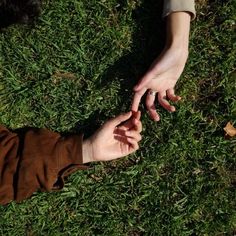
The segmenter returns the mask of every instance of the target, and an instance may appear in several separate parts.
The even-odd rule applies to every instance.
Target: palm
[[[135,93],[132,106],[132,110],[137,111],[140,101],[142,97],[146,92],[148,90],[154,91],[159,94],[157,98],[161,106],[162,106],[167,110],[171,111],[175,111],[175,108],[169,104],[169,103],[166,99],[166,97],[173,101],[178,101],[181,97],[176,96],[174,90],[176,84],[184,68],[187,58],[187,52],[183,50],[179,50],[165,49],[162,53],[153,63],[149,70],[143,78],[139,81],[138,85],[134,87]],[[155,120],[159,120],[159,116],[156,111],[154,103],[155,103],[155,96],[148,94],[146,98],[146,105],[151,117]]]
[[[175,86],[177,81],[173,79],[166,80],[161,77],[158,78],[154,80],[151,80],[145,87],[146,90],[149,89],[159,92],[166,91],[169,89],[173,89]]]
[[[105,156],[109,156],[109,158],[114,159],[118,157],[123,157],[131,153],[133,150],[132,146],[127,142],[123,136],[114,134],[108,133],[106,139],[107,140],[106,145],[104,149],[103,154]],[[108,138],[111,137],[113,138]],[[102,145],[101,143],[100,145]]]

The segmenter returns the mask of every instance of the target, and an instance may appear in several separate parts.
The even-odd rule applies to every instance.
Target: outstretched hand
[[[113,160],[118,158],[123,157],[132,153],[139,149],[138,143],[141,139],[140,133],[142,130],[142,125],[140,119],[140,111],[132,114],[132,112],[125,113],[118,116],[114,118],[109,120],[89,138],[84,141],[83,147],[84,159],[84,163],[95,161],[104,161]]]
[[[148,92],[146,98],[146,106],[152,119],[158,121],[160,118],[156,111],[155,104],[155,100],[157,99],[160,105],[167,110],[171,112],[175,112],[175,107],[171,105],[167,99],[177,103],[182,97],[175,95],[175,91],[174,89],[178,79],[183,71],[187,58],[188,54],[187,50],[181,50],[177,48],[171,48],[169,49],[165,49],[160,56],[153,63],[149,70],[134,88],[135,94],[133,99],[132,108],[133,111],[137,111],[139,106],[140,101],[143,95],[148,91],[154,91],[157,93],[155,94]]]
[[[175,107],[171,105],[167,99],[174,102],[180,101],[181,97],[175,95],[175,86],[179,78],[182,73],[186,63],[188,55],[189,32],[190,28],[190,14],[186,12],[174,12],[169,15],[167,19],[167,39],[165,48],[161,54],[153,63],[147,72],[134,88],[135,93],[132,104],[132,110],[137,111],[142,97],[147,91],[146,101],[146,105],[150,115],[152,119],[157,121],[160,119],[159,115],[156,111],[155,104],[156,99],[162,107],[171,112],[175,112]]]

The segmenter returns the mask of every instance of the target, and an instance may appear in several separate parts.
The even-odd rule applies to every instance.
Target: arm
[[[153,63],[147,72],[134,88],[135,94],[133,100],[132,106],[132,110],[137,111],[141,98],[148,91],[154,91],[154,93],[148,93],[146,99],[146,105],[150,115],[152,119],[158,121],[160,118],[156,111],[155,104],[155,100],[156,98],[162,107],[171,112],[175,111],[175,107],[170,105],[166,98],[174,102],[175,102],[181,99],[180,97],[175,95],[174,89],[177,82],[179,78],[182,73],[186,63],[188,55],[189,35],[190,27],[191,15],[194,16],[194,12],[190,13],[187,10],[190,8],[184,8],[182,4],[181,6],[183,10],[179,12],[180,8],[172,8],[171,12],[166,13],[169,6],[170,7],[174,7],[174,4],[171,5],[170,3],[176,3],[179,1],[169,0],[165,2],[165,9],[164,14],[167,15],[167,21],[166,32],[167,34],[165,47],[161,54]],[[194,1],[186,0],[178,2],[187,2],[189,3]]]
[[[0,125],[0,204],[3,205],[8,203],[13,200],[20,201],[29,197],[37,190],[46,191],[57,190],[62,188],[64,184],[64,177],[79,169],[88,169],[82,164],[97,161],[103,161],[115,159],[128,155],[138,149],[138,142],[141,138],[140,134],[141,130],[140,114],[130,120],[131,112],[112,119],[107,122],[91,137],[83,142],[82,135],[70,135],[66,137],[56,133],[43,129],[29,129],[26,131],[14,133]]]
[[[0,204],[6,204],[13,200],[20,201],[30,196],[39,189],[42,191],[48,191],[60,188],[63,184],[63,176],[76,169],[82,169],[86,168],[82,164],[82,136],[72,135],[73,136],[63,137],[56,133],[43,129],[30,129],[18,131],[13,133],[0,125]],[[57,181],[57,187],[55,184]]]

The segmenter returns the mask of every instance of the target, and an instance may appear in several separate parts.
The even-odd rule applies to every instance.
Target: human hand
[[[142,125],[140,119],[141,113],[138,111],[132,115],[132,111],[118,116],[114,118],[109,120],[89,138],[83,142],[83,162],[86,163],[96,161],[104,161],[113,160],[130,154],[136,151],[139,147],[138,143],[141,139],[140,133],[142,130]]]
[[[186,63],[188,55],[188,42],[189,36],[190,14],[183,12],[176,12],[178,13],[173,13],[168,17],[167,26],[167,39],[166,46],[159,57],[155,60],[147,72],[134,88],[135,93],[132,104],[132,110],[137,112],[139,105],[140,101],[143,95],[148,91],[149,91],[146,97],[146,105],[150,115],[153,120],[158,121],[160,118],[155,107],[156,93],[157,95],[157,99],[160,105],[167,110],[171,112],[175,112],[175,107],[171,105],[167,100],[167,98],[174,102],[180,101],[181,97],[177,96],[174,89],[177,82],[179,78],[182,73]]]

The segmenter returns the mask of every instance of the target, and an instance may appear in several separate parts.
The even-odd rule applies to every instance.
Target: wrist
[[[83,155],[83,164],[87,163],[92,162],[94,161],[93,154],[93,150],[92,141],[91,143],[90,139],[85,139],[87,140],[84,140],[82,145]]]

